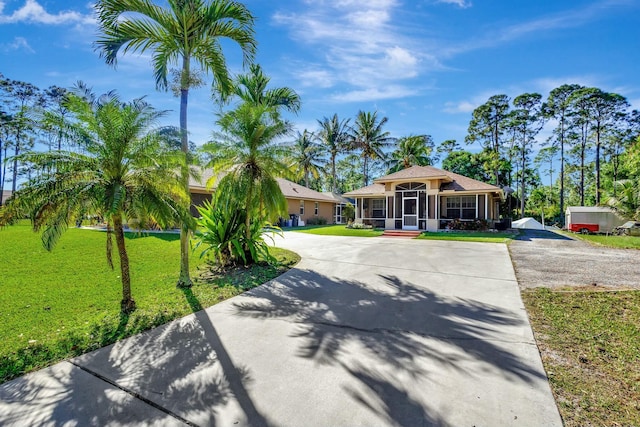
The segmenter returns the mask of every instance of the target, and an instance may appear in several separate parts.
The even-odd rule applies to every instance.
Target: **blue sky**
[[[271,77],[273,85],[293,87],[302,97],[302,112],[289,118],[301,129],[316,130],[317,119],[337,113],[342,117],[354,117],[359,110],[378,111],[389,118],[388,129],[395,137],[427,133],[438,143],[446,139],[464,140],[472,110],[494,94],[505,93],[513,97],[525,92],[540,92],[545,98],[550,90],[564,83],[578,83],[617,92],[627,97],[634,108],[640,108],[640,0],[536,0],[246,0],[246,4],[258,19],[256,29],[259,46],[257,60]],[[125,100],[146,95],[156,108],[173,110],[165,119],[166,124],[177,125],[178,99],[167,93],[155,91],[148,55],[121,57],[117,69],[106,66],[93,49],[96,29],[90,2],[69,0],[0,0],[0,72],[9,78],[27,81],[44,88],[52,84],[69,87],[81,79],[100,93],[116,88]],[[189,112],[190,138],[198,143],[206,141],[214,127],[216,109],[210,99],[208,88],[203,87],[191,92]],[[241,71],[241,59],[237,48],[228,46],[229,67],[235,72]],[[540,137],[542,141],[548,133],[547,128]]]

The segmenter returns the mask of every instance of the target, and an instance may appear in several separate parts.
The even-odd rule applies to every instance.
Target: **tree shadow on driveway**
[[[469,378],[490,372],[512,382],[530,383],[546,378],[544,373],[530,366],[516,352],[510,351],[510,342],[522,344],[521,327],[529,328],[521,312],[508,310],[474,300],[439,295],[425,286],[420,286],[391,275],[377,275],[376,284],[339,280],[307,270],[295,269],[277,279],[274,283],[248,292],[253,298],[234,303],[238,315],[259,319],[283,319],[298,325],[290,337],[299,340],[297,357],[314,360],[317,364],[339,366],[360,384],[356,387],[349,386],[347,392],[357,401],[391,425],[446,425],[445,421],[407,386],[405,379],[423,383],[433,376],[435,370],[447,369]],[[469,368],[470,364],[482,367],[480,372]]]

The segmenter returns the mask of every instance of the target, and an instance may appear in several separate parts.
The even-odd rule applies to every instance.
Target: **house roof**
[[[431,166],[413,166],[411,167],[379,178],[373,181],[379,183],[383,183],[397,181],[404,181],[414,179],[441,179],[446,182],[441,187],[442,191],[503,191],[499,187],[489,184],[448,171]]]
[[[451,172],[431,166],[414,166],[409,168],[384,176],[374,180],[374,184],[344,194],[344,196],[381,195],[385,193],[385,188],[384,183],[393,182],[407,182],[413,180],[428,180],[439,179],[445,182],[441,186],[441,191],[481,191],[502,192],[502,188],[489,184]]]
[[[461,175],[451,172],[442,170],[448,176],[453,180],[441,186],[442,191],[491,191],[502,192],[503,190],[499,187],[489,184]]]
[[[438,178],[443,179],[448,179],[447,171],[431,166],[413,166],[376,179],[373,181],[377,183],[382,183],[396,181],[401,181],[411,179],[434,179]]]
[[[336,203],[336,200],[332,197],[287,180],[282,178],[277,178],[278,183],[285,198],[298,199],[321,201]]]
[[[195,170],[199,176],[197,179],[191,176],[189,178],[189,188],[193,190],[195,189],[211,191],[212,190],[207,188],[207,181],[216,175],[212,169],[198,168]]]
[[[336,203],[340,203],[344,204],[351,203],[351,200],[350,200],[342,195],[336,193],[330,192],[322,192],[322,194],[327,196],[333,199]]]
[[[321,193],[282,178],[276,179],[283,194],[286,198],[300,199],[338,203],[342,203],[343,198],[347,202],[349,201],[338,195],[333,195]],[[212,169],[206,169],[202,168],[197,170],[199,178],[189,177],[189,187],[191,191],[200,191],[213,192],[218,180],[213,183],[213,188],[207,187],[207,183],[212,177],[216,176]],[[221,173],[217,178],[221,178]]]
[[[385,191],[385,185],[383,184],[375,183],[368,186],[348,192],[343,195],[349,197],[355,196],[368,195],[384,195]]]

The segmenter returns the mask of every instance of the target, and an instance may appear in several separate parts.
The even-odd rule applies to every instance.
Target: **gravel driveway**
[[[520,288],[578,286],[599,286],[615,288],[633,288],[640,289],[640,251],[631,249],[617,249],[595,246],[579,240],[574,240],[559,234],[547,231],[524,230],[520,237],[508,246]]]

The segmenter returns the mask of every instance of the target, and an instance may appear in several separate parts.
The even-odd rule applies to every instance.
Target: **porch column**
[[[489,221],[488,214],[488,195],[489,194],[485,193],[485,220]]]
[[[477,193],[475,196],[475,217],[477,220],[478,216],[478,206],[479,198]]]

